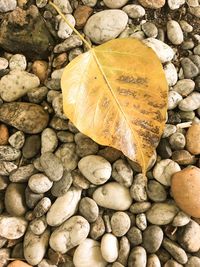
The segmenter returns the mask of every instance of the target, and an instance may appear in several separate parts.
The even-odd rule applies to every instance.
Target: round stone
[[[96,221],[97,218],[99,214],[99,209],[95,201],[92,199],[88,197],[84,197],[86,198],[82,198],[79,204],[79,211],[82,216],[86,218],[88,222],[92,223],[92,222]]]
[[[103,0],[104,4],[108,7],[113,9],[118,8],[120,8],[125,5],[128,1],[129,0]]]
[[[39,174],[35,174],[31,176],[28,182],[28,184],[31,190],[36,193],[44,193],[46,192],[52,187],[53,183],[54,182],[50,181],[48,177],[41,173],[37,173]]]
[[[171,43],[175,45],[179,45],[183,42],[183,38],[184,39],[182,30],[178,22],[174,20],[171,20],[167,22],[167,34],[168,38],[171,42]]]
[[[155,253],[160,247],[162,243],[163,239],[163,235],[164,235],[162,230],[159,226],[153,225],[150,226],[149,225],[143,233],[143,245],[147,252],[150,253]]]
[[[164,6],[165,2],[165,0],[139,0],[139,3],[143,6],[147,8],[156,9],[158,9]]]
[[[115,236],[120,237],[126,234],[129,229],[131,225],[131,221],[129,216],[124,212],[116,212],[112,215],[111,219],[110,223],[111,223],[112,232]]]

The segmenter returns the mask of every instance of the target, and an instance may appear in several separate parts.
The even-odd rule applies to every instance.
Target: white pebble
[[[12,56],[9,61],[9,68],[12,70],[25,70],[27,65],[26,58],[24,55],[20,54],[16,54]]]
[[[30,177],[28,183],[29,186],[32,191],[39,194],[47,192],[52,186],[53,184],[52,180],[51,182],[48,177],[41,173],[37,173],[39,174],[35,174]]]
[[[171,10],[173,10],[177,9],[185,3],[185,0],[168,0],[168,4]]]
[[[173,91],[169,91],[168,98],[168,110],[171,110],[177,107],[177,106],[182,99],[182,97],[178,92],[171,90]]]
[[[58,35],[61,39],[65,39],[69,37],[73,32],[73,31],[67,24],[59,15],[58,18],[60,20],[59,24]],[[66,14],[65,16],[68,22],[74,27],[75,25],[75,18],[70,14]]]
[[[167,34],[168,38],[171,42],[171,43],[175,45],[179,45],[183,42],[184,38],[182,30],[178,22],[174,20],[171,20],[167,22]]]
[[[164,66],[164,70],[167,81],[169,86],[171,86],[175,85],[178,79],[178,77],[177,72],[175,67],[172,63],[168,63]]]
[[[7,68],[8,66],[8,60],[6,58],[0,57],[0,70],[3,70]]]
[[[104,3],[107,7],[115,9],[113,8],[120,8],[125,5],[128,1],[129,0],[103,0]]]
[[[129,4],[131,5],[126,5],[122,10],[127,13],[127,14],[130,18],[134,18],[134,19],[143,17],[145,14],[145,10],[141,5]]]
[[[101,252],[103,257],[106,261],[111,263],[117,260],[118,254],[119,246],[117,238],[112,234],[110,233],[105,233],[101,240]]]

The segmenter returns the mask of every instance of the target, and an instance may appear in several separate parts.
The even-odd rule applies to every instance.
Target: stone
[[[171,10],[175,10],[179,8],[184,4],[185,4],[185,0],[168,0],[168,5]]]
[[[77,247],[73,256],[73,262],[75,266],[80,267],[88,267],[88,265],[92,266],[105,267],[107,266],[107,264],[105,260],[103,258],[101,253],[100,244],[98,241],[93,240],[89,238],[88,238],[84,241]]]
[[[9,64],[7,59],[2,57],[0,57],[0,70],[4,70],[8,67],[8,63]]]
[[[47,224],[46,221],[45,216],[43,216],[39,218],[36,218],[30,222],[29,227],[32,232],[36,235],[42,235],[46,229],[47,228]]]
[[[122,185],[126,187],[130,187],[132,185],[133,179],[133,171],[130,166],[125,160],[120,159],[116,161],[115,161],[112,166],[112,178]]]
[[[54,44],[54,40],[52,36],[47,28],[45,23],[36,6],[32,5],[26,11],[18,7],[13,11],[5,15],[3,22],[1,25],[0,36],[0,46],[7,51],[13,53],[20,53],[24,55],[29,59],[38,58],[47,58],[50,52],[49,47]],[[8,2],[14,2],[13,1],[6,1]],[[37,30],[40,29],[40,31]]]
[[[93,9],[91,7],[87,6],[78,6],[75,11],[74,13],[74,17],[76,22],[76,26],[78,29],[82,29],[85,25],[88,19],[91,15],[93,13]]]
[[[36,0],[36,3],[37,7],[42,8],[46,6],[48,2],[48,0]]]
[[[26,57],[24,55],[20,54],[16,54],[12,56],[9,61],[9,66],[10,70],[18,70],[25,71],[25,70],[27,66]]]
[[[171,255],[171,256],[181,264],[185,264],[188,260],[188,258],[186,252],[179,246],[173,241],[169,240],[171,239],[165,238],[164,237],[162,245]]]
[[[184,226],[190,222],[190,216],[189,216],[185,213],[181,211],[174,217],[172,224],[174,227],[180,227]]]
[[[84,157],[79,161],[78,166],[79,169],[84,176],[92,183],[96,185],[100,185],[103,184],[110,178],[112,169],[111,166],[111,164],[106,160],[103,157],[95,155],[90,155],[85,157]]]
[[[164,234],[163,233],[162,229],[158,226],[154,225],[151,225],[146,228],[143,233],[143,245],[147,252],[149,253],[153,253],[157,252],[160,247],[162,243]]]
[[[24,133],[35,134],[41,132],[47,125],[49,117],[45,110],[40,106],[35,104],[22,102],[13,102],[11,103],[5,103],[0,106],[0,121],[1,121],[24,132]]]
[[[81,216],[73,216],[62,224],[62,225],[56,228],[51,234],[49,242],[50,246],[54,251],[59,252],[63,254],[82,243],[87,237],[89,233],[90,226],[86,219]]]
[[[172,60],[175,54],[175,53],[172,48],[163,42],[157,39],[150,37],[151,38],[144,39],[143,42],[148,46],[153,49],[162,63],[165,63]]]
[[[169,143],[170,143],[172,149],[175,150],[179,150],[184,149],[186,142],[185,136],[181,133],[177,132],[173,134],[172,134],[169,139]]]
[[[95,142],[90,138],[81,133],[76,133],[74,139],[75,139],[76,147],[76,152],[81,158],[87,156],[91,155],[95,155],[98,151],[99,147],[97,143]]]
[[[200,266],[200,258],[195,256],[191,256],[188,260],[188,261],[185,266],[186,267],[196,267]]]
[[[164,186],[158,182],[154,180],[149,180],[147,184],[147,195],[149,199],[155,202],[160,202],[165,201],[167,197],[167,193]]]
[[[125,236],[124,236],[120,239],[119,244],[119,255],[117,261],[121,263],[123,266],[127,266],[128,258],[130,250],[130,244],[127,237]]]
[[[131,221],[130,218],[127,213],[118,211],[119,212],[116,212],[112,215],[110,223],[111,223],[111,225],[112,233],[117,237],[121,237],[125,235],[128,231],[131,225]]]
[[[186,147],[189,152],[194,155],[196,155],[200,154],[200,123],[196,124],[192,124],[192,126],[187,130],[186,137]]]
[[[200,93],[195,91],[196,92],[193,92],[187,96],[187,97],[180,101],[178,106],[180,110],[185,111],[192,111],[198,109],[200,106]]]
[[[26,205],[31,209],[33,209],[38,202],[43,198],[43,194],[37,194],[31,191],[29,187],[27,187],[25,191],[25,195]]]
[[[61,224],[70,217],[76,212],[78,207],[78,203],[81,197],[81,190],[74,187],[71,187],[68,191],[67,193],[60,197],[58,197],[51,207],[47,214],[47,221],[48,225],[53,226],[57,226]]]
[[[6,239],[10,239],[12,240],[17,239],[23,236],[27,228],[28,224],[26,220],[22,218],[18,217],[11,216],[7,215],[0,215],[0,236],[6,238]]]
[[[25,202],[25,184],[10,183],[6,189],[5,198],[5,206],[6,210],[10,215],[15,216],[23,216],[25,213],[27,209]]]
[[[183,42],[184,38],[182,30],[178,22],[174,20],[169,20],[167,23],[167,34],[168,38],[171,42],[171,43],[175,45],[179,45]]]
[[[27,94],[29,101],[29,102],[33,103],[38,104],[45,100],[46,96],[47,96],[48,90],[45,86],[41,86],[43,87],[35,88],[31,89]]]
[[[50,209],[51,205],[51,200],[47,197],[43,197],[37,204],[34,209],[33,211],[33,215],[37,218],[41,217],[45,214],[46,214],[49,209]]]
[[[15,260],[13,261],[7,265],[9,266],[7,267],[30,267],[32,266],[20,260]]]
[[[147,8],[154,9],[158,9],[164,6],[165,2],[165,0],[139,0],[139,3],[143,6]]]
[[[112,234],[111,233],[107,233],[105,234],[104,234],[101,240],[101,253],[103,257],[107,262],[111,263],[117,260],[118,254],[119,246],[117,238]]]
[[[63,99],[62,94],[60,94],[54,98],[52,102],[52,106],[54,110],[56,116],[60,118],[60,119],[64,119],[64,120],[66,119],[66,115],[64,114],[63,107]],[[60,70],[55,70],[52,74],[56,72],[56,71],[60,72],[59,77],[56,78],[59,79],[60,79],[62,75],[64,69],[58,69]]]
[[[137,246],[141,244],[142,242],[143,237],[142,234],[141,230],[136,227],[137,226],[132,226],[129,230],[127,234],[127,237],[130,242],[131,245],[133,246]]]
[[[59,24],[58,31],[57,33],[59,38],[64,39],[68,38],[73,32],[73,31],[64,20],[65,19],[63,19],[59,16],[57,16],[58,20],[60,21]],[[76,22],[75,21],[75,17],[70,14],[66,14],[65,17],[70,24],[74,27]]]
[[[135,247],[131,250],[128,261],[128,267],[142,267],[146,266],[147,260],[147,256],[146,252],[144,248],[140,246],[136,246],[138,247]]]
[[[198,67],[194,64],[192,60],[188,58],[183,58],[181,61],[181,65],[183,69],[184,78],[190,78],[188,79],[196,77],[199,73],[199,71]]]
[[[158,34],[158,30],[156,26],[154,26],[156,25],[150,22],[144,22],[146,23],[142,24],[142,29],[143,31],[147,37],[151,37],[156,38]]]
[[[185,226],[179,228],[177,234],[177,238],[179,243],[186,251],[190,253],[197,252],[200,248],[200,238],[199,240],[200,232],[200,228],[199,224],[192,220]]]
[[[24,237],[24,244],[23,242],[24,250],[24,256],[27,262],[32,265],[38,265],[44,257],[45,254],[48,246],[49,236],[50,236],[50,232],[48,229],[40,236],[33,234],[30,230],[26,232],[25,236]]]
[[[7,102],[12,102],[18,99],[23,96],[31,89],[39,86],[40,83],[38,77],[33,74],[20,70],[12,70],[9,74],[5,75],[0,81],[0,93],[3,100]]]
[[[92,199],[88,197],[83,197],[79,203],[79,211],[82,216],[90,223],[95,222],[99,215],[99,209],[95,201]]]
[[[90,237],[95,240],[98,240],[105,232],[105,225],[104,221],[101,216],[98,216],[98,217],[95,222],[90,224]]]
[[[9,134],[8,127],[4,124],[0,124],[0,145],[7,145],[8,143],[9,138]]]
[[[135,203],[131,205],[130,210],[133,214],[138,214],[144,212],[145,212],[150,209],[151,205],[151,203],[149,202],[137,202],[139,203]]]
[[[1,0],[0,5],[0,12],[4,13],[10,11],[14,10],[15,9],[17,5],[17,1],[15,0]]]
[[[63,42],[59,44],[54,47],[54,53],[59,53],[66,52],[74,48],[78,47],[82,45],[82,41],[79,36],[75,35],[72,35]]]
[[[166,138],[170,136],[174,133],[176,132],[176,126],[171,124],[165,124],[164,132],[162,136],[162,138]]]
[[[61,179],[63,175],[63,168],[61,160],[52,153],[50,152],[45,152],[47,153],[43,153],[40,158],[40,163],[45,173],[51,181],[57,181]]]
[[[126,26],[128,21],[128,17],[125,12],[124,12],[120,10],[105,10],[97,13],[91,16],[88,20],[84,28],[84,32],[94,43],[99,44],[100,44],[115,38],[124,30]]]
[[[5,161],[13,161],[19,158],[20,158],[21,154],[20,150],[10,147],[12,146],[5,145],[1,145],[0,148],[0,160]]]
[[[200,55],[200,45],[198,45],[196,46],[195,47],[193,51],[195,53],[193,54]]]
[[[166,203],[155,203],[157,204],[153,204],[150,209],[146,212],[147,219],[151,224],[160,225],[165,225],[171,223],[178,212],[178,208],[175,205]]]
[[[172,181],[171,188],[173,196],[178,206],[185,212],[190,215],[194,217],[200,217],[199,207],[200,207],[199,195],[200,181],[200,169],[194,166],[192,166],[184,169],[178,172],[172,176]]]
[[[58,197],[63,196],[66,192],[67,194],[67,192],[72,184],[73,180],[72,176],[70,172],[65,171],[63,174],[62,178],[59,180],[58,181],[54,181],[53,185],[51,189],[51,192],[53,196]]]
[[[191,155],[187,150],[177,150],[179,151],[174,151],[172,154],[172,160],[176,162],[181,165],[190,165],[195,163],[196,161],[196,160],[195,156]]]
[[[97,4],[97,0],[82,0],[83,4],[87,6],[93,7]]]
[[[132,203],[132,200],[128,189],[125,187],[121,185],[116,182],[111,182],[99,187],[95,190],[93,194],[93,198],[98,205],[103,207],[105,208],[117,210],[121,211],[126,210],[129,208]]]
[[[188,23],[188,22],[184,20],[180,20],[180,22],[179,22],[181,27],[184,32],[189,33],[193,31],[193,26]]]
[[[139,229],[143,231],[147,228],[147,224],[146,215],[143,213],[139,214],[137,214],[135,220],[136,225]]]
[[[156,180],[162,184],[166,186],[170,186],[171,182],[171,178],[173,174],[181,170],[180,166],[175,162],[169,159],[164,159],[166,160],[162,160],[156,164],[153,170],[153,175]]]
[[[30,135],[32,136],[28,136],[25,141],[24,145],[22,149],[22,153],[24,157],[24,158],[29,159],[33,158],[34,157],[40,152],[41,144],[40,136],[38,135]]]
[[[161,263],[157,255],[156,254],[152,254],[148,256],[147,261],[147,267],[161,267]]]
[[[53,2],[57,7],[58,5],[59,10],[60,8],[64,14],[67,14],[72,13],[73,9],[72,8],[69,0],[53,0]]]
[[[122,10],[131,18],[135,19],[143,17],[145,14],[145,10],[142,6],[133,4],[129,5],[126,5]]]
[[[168,63],[164,66],[164,70],[168,85],[171,86],[175,85],[178,79],[178,77],[177,72],[175,67],[172,63]]]
[[[22,131],[18,131],[16,132],[9,137],[8,141],[11,146],[17,149],[21,149],[23,147],[25,140],[25,136],[23,132]]]
[[[35,193],[41,194],[46,192],[52,187],[53,183],[48,177],[41,173],[38,173],[31,176],[28,181],[28,184],[31,190]]]
[[[181,79],[183,80],[179,80],[173,88],[173,90],[177,92],[182,96],[184,97],[187,96],[194,90],[195,86],[195,82],[193,80],[189,79]]]
[[[55,155],[59,158],[61,159],[64,169],[64,170],[68,171],[72,171],[73,170],[77,167],[78,163],[78,159],[79,159],[77,154],[76,153],[76,147],[74,143],[65,143],[67,144],[62,144],[56,151]]]
[[[183,267],[183,265],[178,263],[177,261],[171,259],[167,261],[164,265],[164,267]]]
[[[46,61],[42,60],[35,60],[33,63],[31,69],[32,67],[32,72],[39,78],[40,82],[42,82],[43,83],[46,79],[48,75],[48,63]]]
[[[138,174],[134,177],[133,182],[130,188],[130,194],[133,199],[138,202],[146,201],[147,200],[147,196],[146,189],[147,180],[146,176],[145,176],[141,174]]]
[[[191,14],[198,18],[200,18],[200,6],[195,6],[197,7],[190,7],[190,10],[189,10]]]
[[[168,98],[168,110],[171,110],[177,107],[179,103],[182,99],[182,97],[178,92],[171,90],[173,91],[169,91]]]
[[[58,139],[56,133],[53,129],[49,128],[45,128],[42,133],[41,136],[41,152],[42,154],[48,152],[54,152],[56,148],[58,145]]]

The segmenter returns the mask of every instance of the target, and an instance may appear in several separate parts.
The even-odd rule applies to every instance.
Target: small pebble
[[[191,256],[188,260],[188,261],[185,266],[186,267],[199,267],[200,265],[200,258],[195,256]]]
[[[9,134],[8,127],[4,124],[0,124],[0,145],[6,145],[8,142],[9,138]]]
[[[188,22],[184,20],[180,20],[180,22],[179,22],[181,27],[183,31],[189,33],[193,31],[193,26],[188,23]]]
[[[19,158],[20,158],[21,154],[21,151],[17,149],[7,145],[0,145],[0,160],[5,161],[13,161]]]
[[[48,177],[41,173],[36,174],[32,175],[29,179],[28,184],[31,190],[36,193],[44,193],[46,192],[52,187],[53,183]]]
[[[93,9],[91,7],[87,6],[78,6],[75,11],[74,13],[74,17],[76,22],[76,26],[78,29],[82,29],[86,23],[88,19],[91,15],[93,13]]]
[[[47,227],[47,223],[46,222],[45,216],[43,216],[39,218],[36,218],[30,222],[29,227],[32,232],[36,235],[40,235],[43,234]]]
[[[118,255],[118,252],[119,246],[117,238],[112,234],[111,233],[108,233],[104,234],[101,240],[101,253],[104,259],[108,262],[113,262],[117,259]]]
[[[16,54],[12,56],[9,61],[9,66],[10,70],[22,70],[22,71],[26,70],[27,65],[26,58],[24,55],[20,54]]]
[[[127,234],[127,237],[130,242],[131,245],[134,246],[140,245],[142,242],[143,237],[142,234],[141,230],[136,227],[137,226],[132,226],[129,230]]]
[[[167,197],[167,193],[164,186],[156,181],[154,180],[149,180],[147,186],[147,191],[148,199],[149,197],[152,201],[156,202],[160,202],[165,201]]]
[[[189,79],[181,79],[183,80],[179,80],[173,88],[173,90],[177,92],[184,97],[187,96],[194,90],[195,86],[195,82],[193,80]]]
[[[156,38],[158,34],[158,30],[156,26],[154,26],[156,25],[150,22],[144,22],[146,23],[142,24],[142,29],[147,37],[151,37]]]
[[[142,267],[146,266],[147,260],[147,256],[146,252],[144,248],[140,246],[137,246],[133,248],[130,253],[128,261],[128,267]]]
[[[125,5],[128,1],[129,0],[116,0],[118,1],[112,0],[103,0],[104,4],[108,7],[113,9],[120,8]]]
[[[181,133],[177,132],[177,133],[172,134],[169,139],[169,143],[170,143],[172,149],[175,150],[179,150],[184,149],[186,143],[185,136]]]
[[[118,182],[124,186],[129,187],[130,187],[133,181],[133,172],[131,168],[125,160],[120,159],[115,162],[114,163],[112,167],[112,178],[113,178]]]
[[[124,212],[116,212],[112,215],[111,220],[111,224],[112,232],[115,236],[120,237],[125,235],[128,231],[131,225],[131,221],[129,216]]]
[[[189,152],[194,155],[196,155],[200,154],[200,123],[196,124],[192,124],[192,125],[188,130],[186,134],[186,147]]]
[[[23,132],[22,131],[18,131],[16,132],[9,137],[8,141],[11,146],[17,149],[21,149],[23,147],[25,140],[25,136]]]
[[[163,233],[162,229],[158,226],[154,225],[150,225],[152,226],[148,226],[143,233],[143,245],[144,247],[148,253],[153,253],[157,252],[160,247],[162,243],[164,234]]]
[[[178,22],[174,20],[171,20],[167,22],[167,34],[168,38],[171,42],[171,43],[175,45],[179,45],[183,42],[184,38],[182,30]]]
[[[143,17],[145,14],[145,9],[140,5],[136,5],[132,4],[130,5],[126,5],[122,10],[131,18],[135,19]]]
[[[181,65],[183,69],[184,77],[185,78],[190,78],[188,79],[196,77],[199,73],[199,70],[197,66],[188,58],[183,58],[181,61]]]
[[[169,6],[171,10],[175,10],[181,7],[185,2],[185,0],[168,0],[168,6]]]
[[[34,209],[33,212],[34,216],[37,218],[41,217],[45,214],[46,214],[49,209],[50,209],[51,205],[51,200],[47,197],[43,197],[37,204]]]
[[[190,216],[189,216],[185,213],[181,211],[174,217],[172,224],[174,227],[181,227],[189,223],[190,221]]]
[[[58,17],[59,21],[60,19],[58,31],[57,33],[59,38],[64,39],[68,38],[73,32],[73,31],[63,19],[59,16]],[[74,27],[76,22],[75,21],[75,17],[70,14],[66,14],[65,17],[70,24]]]
[[[9,63],[8,64],[8,60],[6,58],[0,57],[0,70],[3,70],[7,68]]]
[[[138,202],[146,201],[147,200],[147,196],[146,189],[147,179],[144,175],[140,174],[139,174],[134,177],[132,185],[130,188],[130,194],[133,199]]]
[[[95,222],[98,217],[99,213],[99,209],[95,201],[92,199],[88,197],[83,197],[79,203],[79,211],[82,216],[90,223]]]
[[[182,100],[182,96],[176,91],[172,90],[173,91],[169,91],[168,98],[168,110],[171,110],[176,108],[181,100]]]
[[[63,174],[62,178],[59,180],[58,181],[54,181],[53,185],[51,189],[51,192],[53,196],[58,197],[62,196],[68,191],[72,184],[73,180],[72,176],[70,172],[65,171]]]
[[[0,236],[4,238],[14,240],[12,239],[17,239],[23,236],[26,230],[28,225],[26,220],[23,218],[19,217],[15,217],[7,215],[0,215]],[[11,230],[12,228],[12,232]]]

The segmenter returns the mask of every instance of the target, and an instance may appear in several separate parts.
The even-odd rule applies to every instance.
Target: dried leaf
[[[164,127],[167,108],[167,94],[168,88],[165,76],[160,62],[153,50],[145,45],[139,40],[128,38],[130,39],[116,39],[91,49],[86,53],[79,56],[67,65],[61,80],[61,84],[63,95],[63,105],[65,114],[81,132],[88,136],[98,143],[102,145],[110,146],[122,151],[130,159],[140,164],[143,172],[146,172],[148,163],[158,143]]]

